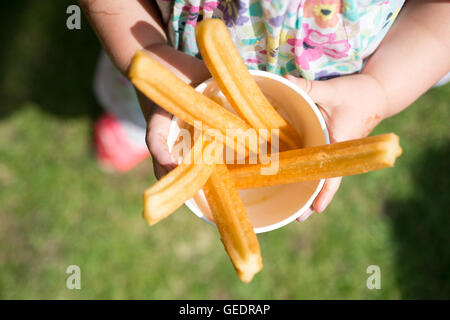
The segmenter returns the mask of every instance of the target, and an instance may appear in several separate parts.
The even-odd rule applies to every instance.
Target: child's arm
[[[414,0],[406,3],[397,20],[376,51],[369,59],[363,71],[359,74],[351,75],[324,81],[309,81],[293,77],[287,77],[306,90],[315,102],[319,104],[328,126],[332,142],[357,138],[368,135],[379,122],[403,110],[434,84],[450,70],[450,3],[446,1],[432,1]],[[319,212],[324,210],[333,197],[339,186],[341,177],[327,180],[323,190],[313,204],[313,209]]]
[[[178,51],[168,45],[167,39],[163,29],[159,10],[154,1],[144,0],[78,0],[104,48],[118,69],[126,75],[132,59],[137,50],[144,49],[152,55],[187,82],[195,86],[211,76],[201,60]],[[159,177],[176,164],[168,151],[166,140],[172,116],[159,107],[154,107],[150,100],[138,93],[141,107],[148,124],[147,131],[147,144],[154,160],[155,174]]]
[[[398,19],[386,36],[378,50],[369,59],[362,73],[371,77],[379,83],[386,96],[386,109],[383,117],[389,117],[406,108],[446,74],[450,71],[450,3],[445,0],[435,1],[411,0],[406,3]]]

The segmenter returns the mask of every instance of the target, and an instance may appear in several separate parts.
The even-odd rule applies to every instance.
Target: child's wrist
[[[375,77],[369,73],[363,73],[360,75],[365,77],[370,85],[374,93],[379,99],[379,103],[376,104],[374,112],[380,119],[380,122],[390,116],[389,110],[390,108],[389,99],[385,89],[382,83]]]

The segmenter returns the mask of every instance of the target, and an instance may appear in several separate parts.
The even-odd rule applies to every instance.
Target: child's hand
[[[388,104],[386,97],[381,86],[370,76],[361,74],[345,76],[324,81],[311,81],[288,75],[286,78],[297,85],[307,93],[318,106],[324,116],[329,132],[331,143],[364,137],[368,135],[373,129],[384,117]],[[323,212],[331,201],[339,186],[342,178],[333,178],[326,180],[324,187],[315,200],[310,210],[297,219],[304,222],[314,211],[319,212]]]
[[[307,81],[293,77],[287,77],[293,82],[303,88],[320,107],[328,126],[331,142],[363,137],[369,134],[372,129],[383,119],[391,116],[403,110],[440,79],[450,70],[450,64],[448,56],[450,45],[450,25],[447,20],[450,13],[450,4],[446,1],[424,1],[416,0],[406,2],[395,23],[389,31],[378,48],[368,60],[361,74],[341,77],[325,81]],[[319,212],[324,210],[331,200],[339,185],[340,179],[328,179],[324,188],[313,204],[312,209]],[[304,214],[299,220],[305,220],[311,212]]]
[[[147,123],[146,142],[152,157],[155,176],[159,179],[177,166],[177,163],[168,148],[167,141],[170,125],[173,115],[156,105],[141,93],[137,89],[137,94],[140,105]],[[211,77],[210,74],[203,61],[199,59],[176,50],[168,45],[165,44],[161,45],[156,45],[146,48],[147,53],[157,59],[166,67],[187,83],[194,87]]]

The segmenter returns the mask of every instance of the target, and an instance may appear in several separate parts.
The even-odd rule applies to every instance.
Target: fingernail
[[[329,197],[330,196],[324,196],[323,199],[320,199],[315,207],[315,211],[319,213],[323,212],[326,208],[331,200]]]
[[[318,202],[314,207],[316,212],[320,213],[323,212],[323,211],[325,208],[326,207],[323,201],[318,201]]]
[[[321,213],[323,209],[322,206],[321,202],[318,202],[318,203],[314,205],[314,208],[317,213]]]
[[[300,222],[303,222],[309,218],[309,217],[313,212],[314,211],[310,212],[309,212],[302,215],[298,218],[296,219]]]

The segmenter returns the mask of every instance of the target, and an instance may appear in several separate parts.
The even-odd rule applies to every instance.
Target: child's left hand
[[[307,93],[318,106],[322,113],[325,119],[329,133],[331,143],[360,138],[367,136],[384,117],[388,106],[388,102],[385,94],[382,88],[372,77],[362,74],[357,74],[332,79],[324,81],[312,81],[287,75],[286,78],[297,85]],[[313,212],[323,212],[328,205],[339,187],[342,177],[326,180],[324,187],[315,200],[311,208],[297,219],[304,222]]]

